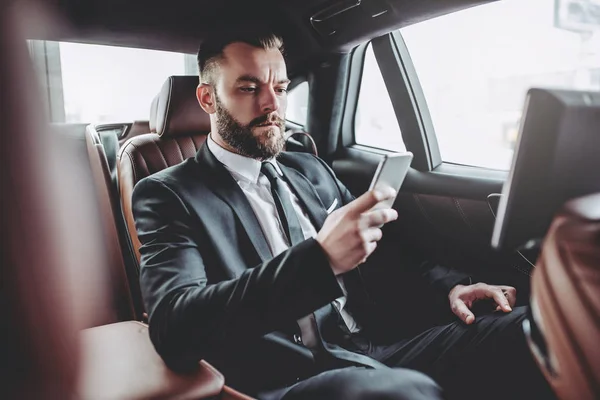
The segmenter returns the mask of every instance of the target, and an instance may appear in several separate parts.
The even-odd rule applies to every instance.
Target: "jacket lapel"
[[[278,163],[285,178],[292,189],[302,204],[304,209],[307,213],[316,230],[319,231],[328,215],[326,210],[313,185],[309,182],[307,178],[296,170],[286,166],[281,163]]]
[[[230,174],[226,169],[213,155],[205,143],[198,152],[196,156],[196,161],[199,165],[202,176],[209,189],[211,190],[232,208],[236,214],[255,248],[260,258],[264,262],[270,260],[272,255],[269,247],[256,216],[243,192]]]

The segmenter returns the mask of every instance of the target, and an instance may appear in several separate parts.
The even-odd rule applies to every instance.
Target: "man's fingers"
[[[378,242],[375,241],[367,243],[366,248],[366,253],[365,257],[361,260],[360,264],[365,263],[368,258],[375,250],[377,246],[377,243]]]
[[[382,209],[373,211],[365,213],[364,217],[368,227],[380,227],[385,224],[392,221],[397,219],[398,215],[397,211],[393,209]]]
[[[507,299],[511,308],[512,307],[516,304],[516,294],[517,292],[515,288],[510,286],[499,286],[499,287],[502,291]]]
[[[458,316],[462,321],[469,325],[474,322],[475,318],[474,314],[473,314],[462,300],[457,299],[452,303],[451,308],[454,314]]]
[[[504,312],[508,312],[512,311],[512,309],[510,305],[508,300],[504,294],[502,290],[497,287],[491,287],[489,288],[488,297],[489,297],[493,298],[496,303]]]
[[[363,237],[366,242],[376,242],[382,239],[383,234],[380,228],[372,228],[370,229],[369,229],[365,232]]]
[[[357,215],[365,212],[369,210],[373,207],[380,202],[395,196],[395,191],[388,187],[384,187],[368,191],[347,205],[349,212]]]

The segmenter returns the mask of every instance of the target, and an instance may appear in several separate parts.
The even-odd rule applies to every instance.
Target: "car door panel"
[[[477,280],[492,283],[511,285],[518,288],[519,303],[525,303],[529,295],[529,280],[533,263],[518,252],[493,250],[490,244],[494,224],[497,199],[503,183],[503,172],[492,171],[488,174],[476,170],[472,177],[458,174],[450,167],[439,171],[424,172],[411,169],[393,206],[399,213],[398,220],[388,225],[384,232],[386,243],[392,243],[392,250],[384,249],[386,259],[396,259],[400,250],[412,253],[419,259],[427,259],[468,272]],[[336,174],[356,197],[367,190],[378,163],[382,156],[381,151],[372,151],[357,146],[338,152],[331,164]]]

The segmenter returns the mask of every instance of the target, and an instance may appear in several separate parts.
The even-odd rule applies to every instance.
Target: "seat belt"
[[[104,148],[105,153],[108,163],[112,183],[118,190],[117,165],[117,154],[119,150],[119,143],[118,138],[114,130],[107,130],[98,132],[102,144]]]

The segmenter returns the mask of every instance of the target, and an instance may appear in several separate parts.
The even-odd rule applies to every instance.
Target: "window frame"
[[[389,82],[388,91],[395,83],[407,91],[404,93],[405,101],[410,98],[410,106],[405,109],[395,107],[403,107],[409,103],[399,103],[397,97],[403,96],[391,96],[393,104],[399,119],[404,115],[409,126],[407,133],[404,138],[407,149],[416,154],[411,167],[423,172],[429,172],[436,175],[443,175],[449,177],[460,177],[475,179],[483,185],[487,183],[495,185],[506,180],[509,171],[488,168],[479,166],[454,163],[442,160],[435,130],[424,93],[415,68],[406,45],[399,30],[383,35],[389,42],[387,59],[390,60],[390,68],[384,76],[385,85]],[[417,150],[424,151],[420,155],[417,162]]]
[[[149,114],[116,118],[114,120],[100,121],[93,118],[87,119],[69,120],[66,106],[64,81],[65,73],[63,66],[63,55],[61,45],[96,46],[108,49],[124,50],[169,53],[183,56],[183,73],[171,72],[163,80],[173,75],[198,76],[198,69],[195,54],[173,51],[141,47],[121,46],[114,44],[106,44],[83,41],[79,42],[66,39],[28,39],[26,42],[32,64],[35,68],[35,74],[45,99],[44,106],[48,118],[51,123],[83,124],[95,124],[105,126],[124,126],[121,121],[128,121],[126,125],[138,120],[146,122],[149,118]],[[124,131],[122,137],[126,136],[128,132]]]
[[[307,115],[305,125],[295,121],[288,119],[286,109],[286,116],[285,121],[286,125],[291,126],[297,129],[305,130],[309,126],[310,120],[310,94],[311,86],[309,81],[307,77],[303,75],[291,78],[291,82],[288,86],[288,96],[299,86],[304,83],[308,84],[307,107]]]
[[[421,88],[411,61],[406,47],[397,45],[392,33],[374,39],[358,46],[353,50],[350,63],[350,72],[347,79],[347,89],[343,120],[340,133],[340,145],[344,147],[354,147],[377,153],[394,151],[387,149],[383,149],[356,144],[355,120],[366,53],[369,44],[372,45],[374,55],[379,67],[399,125],[402,138],[407,150],[413,152],[414,156],[412,167],[420,171],[431,171],[441,163],[441,158],[434,131],[428,129],[433,127]],[[400,44],[404,44],[400,37]]]
[[[424,158],[422,170],[430,171],[435,169],[443,163],[435,130],[423,90],[407,47],[401,35],[399,29],[388,34],[390,45],[388,49],[392,53],[387,57],[393,57],[395,60],[396,71],[389,71],[388,75],[391,80],[395,79],[402,79],[404,87],[406,91],[403,95],[403,99],[397,100],[402,103],[397,105],[403,109],[406,107],[412,110],[408,123],[410,129],[420,134],[411,136],[412,140],[419,141],[413,145],[421,148],[425,152],[420,156]]]

